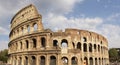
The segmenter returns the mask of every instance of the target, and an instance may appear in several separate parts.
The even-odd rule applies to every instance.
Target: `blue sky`
[[[33,4],[35,5],[38,10],[41,15],[42,13],[43,19],[43,24],[45,28],[49,28],[53,30],[54,31],[61,29],[63,30],[66,28],[72,28],[83,29],[99,33],[100,34],[101,34],[107,38],[109,43],[109,48],[116,47],[116,48],[120,47],[120,12],[120,0],[0,0],[0,50],[7,48],[7,45],[9,41],[9,35],[8,37],[10,30],[9,31],[10,23],[10,22],[12,18],[15,14],[16,13],[22,8],[32,3]]]

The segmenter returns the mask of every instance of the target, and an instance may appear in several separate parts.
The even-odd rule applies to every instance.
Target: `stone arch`
[[[84,65],[88,65],[88,58],[86,57],[84,57]]]
[[[37,40],[36,39],[32,39],[33,43],[33,48],[36,48],[37,44]]]
[[[28,65],[28,58],[29,57],[25,56],[25,60],[24,65]]]
[[[87,52],[87,44],[85,42],[83,45],[84,50],[82,51]]]
[[[50,65],[56,65],[56,57],[54,56],[50,56]]]
[[[29,42],[30,41],[26,40],[26,49],[30,48],[29,47]]]
[[[67,57],[63,57],[61,58],[62,62],[62,65],[68,65],[68,61],[69,62]]]
[[[67,48],[68,46],[68,41],[65,39],[64,38],[61,42],[62,49],[63,48]]]
[[[101,65],[101,59],[99,57],[99,65]]]
[[[87,38],[85,37],[83,37],[83,42],[87,42]]]
[[[72,57],[71,60],[71,65],[78,65],[78,61],[77,57]]]
[[[81,51],[81,43],[79,41],[77,44],[77,49],[80,49]]]
[[[31,26],[27,25],[27,30],[28,34],[30,31],[30,27]]]
[[[24,32],[24,28],[22,27],[21,27],[21,32],[22,36]]]
[[[96,52],[96,44],[94,44],[94,52]]]
[[[41,46],[44,47],[45,47],[46,43],[46,40],[43,36],[41,39]]]
[[[34,31],[37,31],[38,26],[37,25],[35,22],[33,25]]]
[[[91,65],[93,65],[93,58],[91,57],[89,58],[90,64]]]
[[[98,45],[98,52],[100,52],[100,45]]]
[[[75,45],[73,41],[72,43],[73,47],[73,49],[75,49]]]
[[[41,56],[40,59],[40,64],[38,65],[45,65],[45,60],[46,60],[44,56]]]
[[[19,57],[19,60],[18,65],[22,65],[22,57]]]
[[[97,60],[97,58],[95,58],[95,65],[98,65]]]
[[[32,56],[31,65],[36,65],[36,57],[34,56]]]
[[[93,44],[89,43],[89,52],[92,52],[92,45]]]
[[[22,49],[22,40],[20,43],[20,49]]]
[[[57,40],[53,40],[53,46],[58,46],[58,41]]]

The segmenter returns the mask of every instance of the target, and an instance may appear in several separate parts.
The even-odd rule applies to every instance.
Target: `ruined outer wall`
[[[62,31],[54,32],[48,29],[44,29],[42,23],[42,16],[38,14],[38,13],[34,5],[29,5],[19,11],[13,18],[11,22],[11,31],[9,37],[10,37],[10,41],[8,45],[9,47],[9,58],[8,63],[14,65],[62,65],[73,65],[104,65],[109,64],[108,49],[108,43],[106,39],[106,38],[99,34],[89,31],[85,30],[71,29],[65,29],[65,31]]]

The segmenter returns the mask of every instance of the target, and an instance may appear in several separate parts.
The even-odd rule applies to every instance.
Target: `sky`
[[[60,30],[64,30],[66,28],[71,28],[82,29],[92,31],[102,35],[108,39],[108,44],[109,48],[120,48],[120,0],[0,0],[0,50],[2,50],[6,48],[8,48],[9,39],[10,27],[10,23],[12,18],[19,10],[28,5],[31,4],[35,5],[38,10],[39,13],[43,16],[42,21],[44,28],[49,28],[53,30],[54,31]]]

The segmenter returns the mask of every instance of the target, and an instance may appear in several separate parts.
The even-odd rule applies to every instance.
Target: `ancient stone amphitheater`
[[[11,25],[10,30],[11,30],[9,35],[10,41],[8,45],[9,49],[9,55],[8,64],[15,65],[107,65],[109,64],[108,49],[108,43],[106,39],[106,38],[101,35],[90,31],[84,30],[72,29],[68,28],[63,31],[60,30],[56,32],[54,32],[49,29],[44,29],[43,25],[42,24],[42,17],[38,12],[34,5],[31,4],[22,9],[13,17],[11,21]]]

